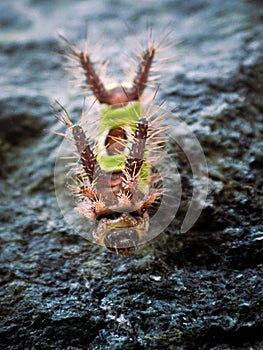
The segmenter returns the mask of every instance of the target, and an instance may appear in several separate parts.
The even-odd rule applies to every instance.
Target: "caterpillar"
[[[149,209],[160,200],[163,195],[163,189],[155,185],[161,180],[161,175],[154,173],[154,163],[159,159],[166,140],[162,135],[165,128],[161,125],[164,114],[154,105],[155,93],[150,104],[145,104],[145,90],[155,78],[154,64],[155,56],[164,49],[161,45],[149,40],[146,49],[141,48],[137,55],[138,66],[132,81],[119,84],[106,85],[102,80],[97,72],[95,64],[86,50],[81,51],[67,39],[61,36],[69,48],[66,52],[67,68],[81,73],[85,80],[85,85],[99,103],[98,120],[98,131],[96,136],[89,134],[88,130],[84,130],[83,125],[73,123],[66,109],[60,105],[61,109],[60,113],[56,116],[69,130],[78,155],[78,170],[74,170],[75,184],[68,186],[76,198],[76,209],[81,216],[96,223],[92,234],[95,242],[118,254],[129,256],[148,233],[150,219]],[[82,112],[82,119],[90,119]]]

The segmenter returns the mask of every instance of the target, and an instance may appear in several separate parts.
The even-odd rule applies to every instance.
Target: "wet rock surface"
[[[262,279],[263,275],[262,178],[263,145],[262,138],[263,89],[262,6],[259,1],[231,1],[225,2],[193,1],[171,1],[134,3],[130,1],[56,1],[50,2],[24,0],[17,2],[2,1],[0,5],[0,72],[2,87],[0,101],[0,153],[1,309],[0,345],[3,349],[261,349],[263,345],[263,308]],[[145,31],[147,19],[157,33],[168,25],[173,29],[174,41],[182,43],[172,48],[175,60],[169,63],[160,90],[161,98],[168,97],[169,105],[177,107],[173,116],[184,120],[194,131],[205,153],[209,171],[209,193],[206,207],[197,223],[189,232],[180,235],[179,230],[192,189],[190,168],[182,151],[172,141],[173,158],[185,185],[182,204],[174,221],[158,238],[138,248],[133,257],[126,258],[112,255],[103,248],[86,241],[67,226],[59,210],[54,192],[53,175],[56,152],[62,139],[49,132],[58,125],[49,106],[58,98],[77,118],[82,104],[82,98],[67,82],[69,78],[60,65],[61,59],[56,53],[63,47],[55,31],[60,30],[76,42],[84,37],[85,22],[88,22],[90,33],[98,38],[103,31],[105,41],[111,43],[107,54],[115,63],[122,59],[115,54],[123,49],[118,38],[129,35],[123,22],[130,22],[138,34]],[[113,63],[111,68],[118,77],[119,72]]]

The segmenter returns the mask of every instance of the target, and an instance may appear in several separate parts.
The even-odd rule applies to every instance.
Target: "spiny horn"
[[[142,94],[147,85],[147,83],[149,76],[150,70],[154,57],[155,53],[155,49],[153,47],[149,47],[145,52],[141,60],[135,79],[134,79],[132,88],[127,92],[131,101],[134,100],[138,100]]]
[[[95,166],[97,162],[93,153],[86,139],[85,133],[84,132],[81,126],[77,125],[74,125],[72,131],[73,135],[77,149],[81,157],[81,161],[84,168],[85,172],[89,179],[90,183],[92,183],[94,179],[94,176]]]

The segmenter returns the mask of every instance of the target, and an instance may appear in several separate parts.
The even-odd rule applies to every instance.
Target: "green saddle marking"
[[[104,132],[105,130],[123,126],[128,124],[134,131],[135,129],[136,123],[141,115],[143,114],[143,110],[138,102],[135,102],[131,105],[120,107],[109,106],[102,108],[101,112],[100,121],[100,134]]]
[[[131,127],[132,131],[135,131],[136,127],[136,123],[143,114],[143,109],[141,105],[137,102],[132,102],[134,104],[122,107],[106,106],[101,110],[100,123],[99,138],[102,137],[105,131],[120,127],[127,125]],[[128,154],[124,154],[108,155],[102,154],[103,149],[104,151],[105,144],[101,145],[99,142],[98,147],[98,151],[97,160],[102,170],[106,172],[119,172],[123,170],[125,166]],[[139,187],[142,192],[145,192],[148,188],[149,176],[149,172],[148,167],[146,163],[144,163],[141,168],[139,182]],[[106,140],[102,140],[103,142]]]

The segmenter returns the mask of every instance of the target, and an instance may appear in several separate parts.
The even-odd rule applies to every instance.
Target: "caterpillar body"
[[[73,60],[73,67],[82,73],[85,78],[85,83],[100,105],[98,132],[95,139],[91,137],[81,124],[73,124],[70,117],[65,108],[61,106],[63,110],[57,118],[65,124],[70,131],[76,149],[79,156],[79,170],[74,172],[78,183],[70,187],[77,199],[76,209],[83,216],[95,222],[95,227],[92,234],[95,242],[106,247],[117,254],[128,255],[133,251],[147,233],[149,229],[149,208],[163,196],[163,189],[156,187],[156,183],[160,181],[161,175],[153,173],[154,163],[159,156],[166,139],[161,135],[165,128],[161,124],[163,115],[153,103],[145,104],[143,94],[148,83],[152,77],[153,63],[156,53],[162,50],[150,40],[147,48],[138,54],[139,60],[137,71],[132,82],[106,86],[96,72],[95,66],[87,52],[79,50],[70,42],[62,36],[70,51],[66,55],[68,62]]]

